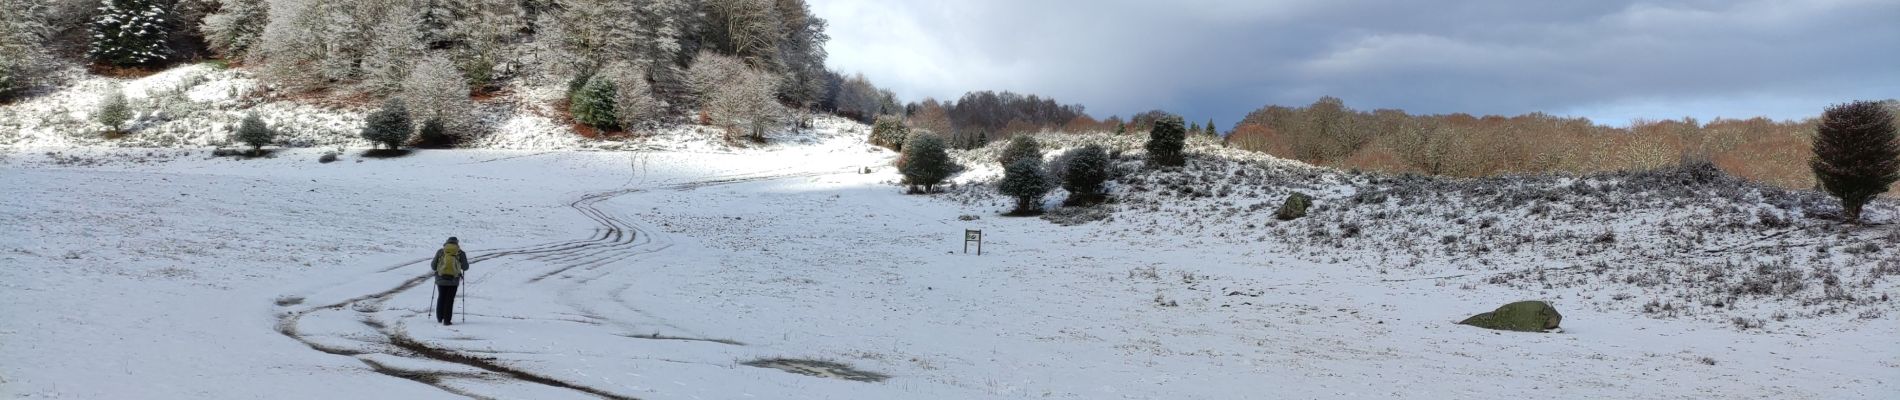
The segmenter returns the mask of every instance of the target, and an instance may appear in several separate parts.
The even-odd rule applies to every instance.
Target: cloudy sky
[[[829,66],[842,72],[860,72],[910,102],[926,97],[954,99],[971,90],[1006,90],[1050,96],[1067,103],[1081,103],[1097,118],[1163,108],[1202,122],[1212,117],[1226,130],[1246,112],[1268,104],[1302,105],[1331,94],[1358,109],[1398,108],[1417,113],[1515,114],[1539,111],[1621,125],[1634,118],[1767,116],[1781,120],[1817,115],[1823,106],[1848,100],[1900,98],[1900,0],[1721,1],[1519,0],[1433,1],[1386,0],[951,0],[809,0],[815,12],[830,21]]]

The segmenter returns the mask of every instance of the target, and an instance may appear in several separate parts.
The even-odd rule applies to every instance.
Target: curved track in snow
[[[378,373],[431,385],[454,394],[475,398],[498,398],[479,389],[531,384],[537,392],[562,391],[575,395],[614,399],[634,398],[612,391],[569,381],[511,364],[505,360],[418,339],[411,335],[405,321],[423,317],[430,309],[394,306],[390,300],[412,290],[423,290],[432,277],[426,271],[411,275],[402,270],[428,262],[428,257],[395,264],[357,281],[401,279],[396,285],[328,303],[302,305],[303,297],[279,298],[277,331],[318,351],[355,358]],[[593,305],[570,294],[627,264],[618,262],[661,251],[672,244],[614,213],[596,207],[600,203],[623,195],[654,190],[686,191],[711,186],[822,175],[830,171],[781,174],[739,174],[647,188],[629,188],[586,194],[568,205],[599,225],[597,233],[587,238],[476,253],[471,251],[468,289],[473,289],[502,273],[519,279],[513,289],[543,285],[571,285],[555,288],[561,304],[576,312],[566,314],[551,310],[543,315],[570,316],[550,320],[614,326],[630,330],[638,324],[593,313]],[[679,340],[741,345],[735,341],[658,334],[625,336],[638,339]],[[622,301],[613,302],[640,315],[651,315]],[[626,287],[607,288],[616,299]]]

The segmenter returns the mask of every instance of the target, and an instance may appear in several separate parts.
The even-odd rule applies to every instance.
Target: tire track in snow
[[[401,321],[418,314],[405,315],[393,326],[376,319],[374,314],[385,311],[384,305],[396,295],[430,281],[431,276],[425,272],[388,289],[353,297],[343,301],[281,312],[276,328],[278,332],[319,352],[354,357],[376,372],[433,386],[453,394],[474,398],[490,398],[446,383],[446,379],[485,379],[536,385],[574,391],[609,399],[634,399],[610,391],[565,381],[501,363],[494,358],[428,345],[409,336]],[[557,266],[550,271],[536,275],[525,283],[534,284],[573,270],[592,271],[619,261],[669,248],[671,244],[656,241],[650,232],[596,207],[600,203],[624,195],[652,190],[686,191],[715,186],[772,180],[819,176],[836,172],[822,171],[784,174],[738,174],[647,188],[630,188],[587,194],[568,205],[602,227],[587,238],[496,250],[472,255],[470,264],[507,257],[541,261]],[[378,337],[349,339],[369,350],[334,346],[303,332],[301,324],[306,316],[331,317],[350,318],[376,333]],[[483,371],[479,373],[407,370],[367,357],[376,355],[423,360],[461,365]],[[737,341],[664,336],[620,335],[639,339],[701,341],[740,345]],[[426,262],[431,258],[421,258],[382,268],[378,272],[386,273]],[[279,302],[280,309],[297,306],[299,302]],[[479,278],[470,277],[472,283],[484,282],[490,274]],[[594,280],[589,277],[572,283],[584,285]],[[629,324],[607,321],[619,326]]]

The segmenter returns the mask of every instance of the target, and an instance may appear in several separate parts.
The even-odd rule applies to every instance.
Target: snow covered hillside
[[[995,148],[957,154],[968,167],[946,194],[902,195],[890,152],[864,145],[861,126],[832,122],[809,141],[735,150],[666,146],[647,152],[428,150],[407,158],[316,163],[324,149],[292,149],[254,160],[210,157],[205,149],[43,148],[56,141],[35,133],[0,159],[10,200],[0,203],[0,288],[0,396],[39,398],[333,398],[947,399],[1518,398],[1890,398],[1900,387],[1895,251],[1861,243],[1894,240],[1896,206],[1882,201],[1868,210],[1873,227],[1846,229],[1805,217],[1828,206],[1810,194],[1773,190],[1692,169],[1575,178],[1522,177],[1467,181],[1351,174],[1195,143],[1188,169],[1156,172],[1138,168],[1139,142],[1130,136],[1043,136],[1051,153],[1089,141],[1121,150],[1108,212],[1063,210],[1046,219],[999,217],[1008,206],[993,190]],[[462,323],[445,327],[430,321],[426,258],[446,236],[459,236],[473,257]],[[1565,316],[1562,333],[1502,333],[1453,324],[1466,316],[1526,298],[1551,301]],[[1290,190],[1319,198],[1314,214],[1291,222],[1272,221],[1271,211]],[[984,230],[983,255],[962,253],[964,229]]]
[[[277,145],[296,148],[369,148],[372,144],[360,136],[368,106],[288,98],[259,83],[250,70],[218,68],[212,64],[193,64],[134,79],[93,76],[76,69],[67,72],[65,87],[15,103],[0,105],[0,147],[20,151],[77,146],[137,148],[196,148],[238,146],[232,136],[239,122],[249,113],[255,113],[278,134]],[[513,150],[620,150],[661,148],[696,151],[722,151],[730,147],[717,129],[694,125],[669,128],[627,140],[590,140],[579,137],[556,117],[552,99],[560,95],[556,88],[515,85],[504,95],[477,102],[475,116],[487,131],[473,133],[467,148]],[[92,118],[107,93],[121,89],[135,110],[124,137],[107,137],[108,128]],[[775,143],[802,143],[826,132],[850,132],[855,124],[839,118],[819,117],[810,132],[775,132],[767,141]]]

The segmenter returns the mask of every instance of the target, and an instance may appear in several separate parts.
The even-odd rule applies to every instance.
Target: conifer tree
[[[116,66],[152,66],[166,61],[173,55],[166,41],[171,35],[174,16],[170,2],[162,0],[105,0],[98,9],[99,13],[90,23],[91,38],[88,57],[95,61]]]
[[[575,121],[592,126],[599,129],[616,129],[618,125],[615,103],[617,95],[617,88],[610,77],[599,75],[595,75],[570,96],[569,110]]]
[[[1018,135],[1012,137],[999,156],[998,161],[1000,164],[1006,167],[1014,165],[1017,161],[1025,159],[1035,159],[1040,163],[1042,159],[1042,151],[1039,143],[1032,137],[1025,135]]]
[[[1814,157],[1810,164],[1818,182],[1823,189],[1841,200],[1844,220],[1858,223],[1863,206],[1876,196],[1888,191],[1892,183],[1900,179],[1900,145],[1896,144],[1896,125],[1893,115],[1878,102],[1860,101],[1829,107],[1824,112],[1813,143]]]
[[[1185,159],[1183,153],[1185,145],[1185,135],[1181,116],[1165,116],[1154,122],[1154,126],[1150,133],[1150,137],[1145,146],[1148,153],[1148,164],[1156,166],[1181,166],[1185,164]]]
[[[922,193],[928,193],[934,190],[935,186],[948,178],[956,167],[947,153],[944,141],[934,134],[926,133],[912,134],[903,148],[903,162],[899,169],[907,183],[912,186],[915,193],[917,186],[922,186]]]
[[[396,149],[409,140],[413,133],[413,127],[411,117],[403,101],[398,98],[391,98],[385,102],[382,108],[370,114],[361,133],[362,137],[374,143],[385,145],[390,150]]]
[[[253,152],[261,151],[261,147],[269,144],[274,140],[275,132],[266,126],[259,116],[255,113],[249,113],[241,122],[235,136],[237,140],[253,147]]]
[[[1030,213],[1040,210],[1040,200],[1051,188],[1051,184],[1048,178],[1044,175],[1041,159],[1020,158],[1007,165],[1004,177],[999,183],[998,188],[999,192],[1016,200],[1015,213]]]
[[[95,121],[110,128],[113,134],[122,133],[123,124],[132,117],[130,106],[121,88],[113,87],[106,95],[94,116]]]

